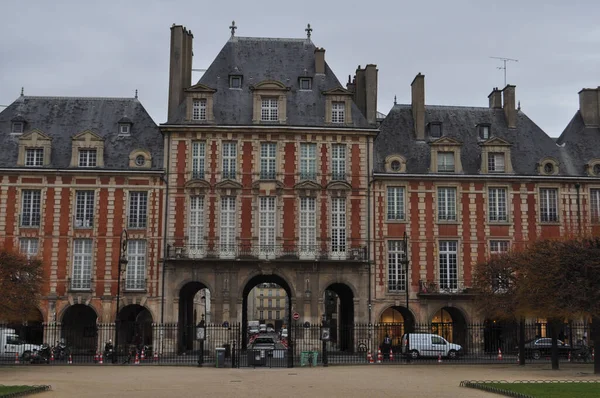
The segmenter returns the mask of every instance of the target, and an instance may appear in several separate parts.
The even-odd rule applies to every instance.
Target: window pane
[[[130,240],[128,243],[127,253],[128,259],[126,279],[126,289],[133,290],[140,290],[145,289],[146,267],[146,241],[142,240]]]
[[[456,290],[458,287],[457,253],[457,241],[440,241],[439,262],[439,267],[440,277],[439,282],[440,290]]]
[[[260,163],[261,169],[260,171],[261,175],[261,179],[275,179],[276,173],[276,143],[261,143]]]
[[[94,210],[94,191],[76,191],[76,203],[75,226],[77,228],[89,228],[93,226]]]
[[[343,144],[332,144],[332,180],[340,180],[345,181],[346,177],[346,146]]]
[[[316,144],[308,143],[300,143],[300,180],[316,180]]]
[[[404,187],[388,187],[387,201],[387,220],[404,220]]]
[[[541,222],[558,222],[558,190],[555,188],[540,188],[540,216]]]
[[[196,141],[192,143],[192,178],[200,179],[204,179],[205,165],[205,142]]]
[[[591,206],[591,219],[593,223],[597,223],[600,222],[600,189],[592,189],[591,188],[590,193],[591,201],[590,199]]]
[[[189,227],[188,233],[189,239],[189,248],[192,250],[198,250],[204,242],[204,197],[200,196],[190,196]]]
[[[236,176],[237,154],[237,147],[235,142],[223,142],[223,153],[222,157],[223,159],[223,179],[230,179],[235,180]]]
[[[405,259],[405,254],[403,245],[403,241],[388,241],[388,291],[406,291],[406,277],[405,266],[403,262]]]
[[[456,188],[450,187],[443,187],[438,189],[438,221],[456,221]]]
[[[270,253],[274,252],[275,238],[275,229],[276,225],[275,220],[275,197],[260,197],[259,214],[259,244],[261,253]]]
[[[26,227],[35,227],[40,226],[41,214],[41,190],[23,190],[22,193],[21,226]]]
[[[507,190],[504,188],[490,188],[488,197],[489,203],[488,209],[489,213],[489,218],[490,222],[505,222],[508,220],[507,215]]]
[[[147,192],[130,192],[129,215],[129,228],[135,228],[139,229],[146,228],[147,222]]]
[[[346,253],[346,205],[345,198],[332,198],[331,223],[331,248],[333,253]]]

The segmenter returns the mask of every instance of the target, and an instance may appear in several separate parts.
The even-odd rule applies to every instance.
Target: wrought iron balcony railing
[[[301,172],[300,175],[300,180],[304,180],[315,181],[316,179],[316,172]]]
[[[194,170],[192,173],[192,179],[203,179],[205,178],[205,174],[204,170]]]
[[[143,278],[125,278],[123,284],[125,288],[125,291],[145,291],[146,287],[147,279]]]
[[[331,180],[334,181],[346,181],[346,173],[344,172],[333,172],[331,176]]]
[[[471,287],[465,285],[464,281],[459,280],[450,278],[448,279],[443,279],[436,281],[429,281],[419,280],[419,294],[447,295],[448,294],[466,294],[473,293]]]
[[[167,250],[167,257],[171,259],[243,259],[272,260],[279,259],[316,261],[317,260],[330,260],[363,261],[367,261],[366,247],[358,247],[348,248],[344,251],[333,251],[328,249],[324,249],[320,246],[284,245],[279,244],[275,245],[254,245],[242,243],[229,245],[211,244],[168,245]]]
[[[70,278],[72,277],[68,278],[68,287],[70,291],[90,291],[92,286],[93,279],[91,278]]]
[[[263,180],[275,180],[276,178],[276,172],[273,170],[261,170],[260,175],[260,179]]]
[[[74,216],[73,219],[73,225],[76,229],[80,229],[93,228],[93,216],[85,217],[78,216]]]

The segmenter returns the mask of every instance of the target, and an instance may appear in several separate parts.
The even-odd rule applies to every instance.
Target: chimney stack
[[[348,79],[348,81],[346,85],[347,90],[352,92],[355,93],[356,89],[356,76],[354,76],[353,80],[352,78],[349,74]]]
[[[178,107],[185,99],[184,90],[191,86],[192,64],[192,46],[193,36],[191,32],[181,25],[173,25],[171,29],[170,60],[169,83],[168,116],[168,120],[171,120],[174,116]]]
[[[502,108],[502,93],[496,86],[488,96],[489,100],[489,108]]]
[[[365,71],[365,112],[362,113],[366,118],[368,123],[374,125],[377,123],[377,105],[378,83],[378,70],[375,64],[367,64]]]
[[[415,131],[417,140],[425,140],[425,97],[424,76],[419,72],[411,84],[411,105]]]
[[[512,85],[508,85],[502,90],[503,96],[503,107],[505,115],[506,122],[509,129],[513,129],[516,128],[516,121],[517,113],[516,109],[515,90],[516,86]]]
[[[579,93],[579,110],[583,120],[586,127],[591,126],[600,126],[600,87],[595,89],[583,88]]]
[[[316,47],[314,51],[315,57],[315,73],[318,74],[325,74],[325,50],[324,48],[320,48]]]

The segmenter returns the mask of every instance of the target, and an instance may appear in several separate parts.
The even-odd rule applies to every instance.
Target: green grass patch
[[[581,398],[596,398],[600,396],[600,384],[596,383],[485,383],[484,385],[499,389],[511,391],[536,397],[551,398],[570,398],[574,397]]]
[[[31,386],[27,386],[23,385],[19,386],[12,386],[0,385],[0,396],[4,394],[15,393],[28,391],[33,389],[33,387]]]
[[[18,385],[10,386],[4,385],[0,385],[0,398],[4,397],[8,397],[25,396],[30,394],[28,393],[35,393],[48,390],[50,386],[36,386]]]

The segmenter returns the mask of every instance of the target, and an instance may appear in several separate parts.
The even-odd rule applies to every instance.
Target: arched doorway
[[[292,319],[291,306],[292,291],[288,283],[281,277],[277,275],[257,275],[250,279],[244,287],[242,294],[243,299],[242,306],[242,349],[246,349],[248,345],[250,337],[248,321],[258,321],[265,324],[270,323],[275,332],[284,329],[288,329],[288,339],[292,338],[292,331],[290,327]],[[278,318],[275,308],[283,308],[278,311],[283,311]],[[277,296],[277,290],[285,292],[285,296],[281,295]]]
[[[97,315],[92,307],[82,304],[76,304],[67,308],[64,313],[62,319],[62,337],[65,343],[70,349],[73,354],[79,353],[84,354],[95,353],[97,345]]]
[[[518,323],[512,321],[494,320],[486,319],[484,322],[484,352],[488,354],[496,354],[500,348],[505,353],[512,351],[516,347],[518,346]]]
[[[152,327],[153,319],[149,310],[141,305],[133,304],[124,307],[119,311],[118,316],[119,338],[119,344],[138,344],[151,345],[153,336],[152,333]]]
[[[378,341],[383,341],[386,334],[392,339],[392,346],[401,346],[401,338],[404,333],[414,332],[414,325],[415,323],[413,314],[405,307],[397,306],[393,306],[384,310],[381,315],[379,320],[379,324],[377,328],[378,334]]]
[[[43,325],[43,316],[41,312],[38,308],[31,308],[23,317],[23,321],[18,323],[9,323],[7,327],[14,329],[21,339],[28,343],[35,344],[41,344],[43,341],[44,332]]]
[[[437,312],[436,312],[432,318],[431,323],[432,333],[440,335],[450,342],[461,345],[465,351],[467,347],[467,332],[468,334],[466,320],[462,312],[458,309],[454,307],[444,307]]]
[[[207,286],[200,282],[194,281],[186,284],[181,288],[179,296],[178,333],[178,351],[181,353],[194,350],[194,345],[196,333],[195,329],[200,320],[204,319],[206,323],[210,322],[211,295]]]
[[[353,351],[354,347],[353,341],[354,327],[354,295],[352,290],[348,285],[341,283],[335,283],[328,286],[324,294],[324,312],[326,321],[330,328],[330,341],[341,351]]]

